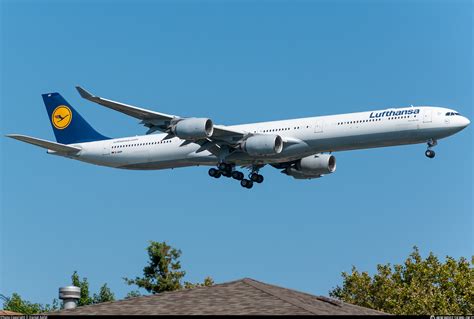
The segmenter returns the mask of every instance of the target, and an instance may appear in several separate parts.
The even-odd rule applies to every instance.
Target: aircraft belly
[[[372,148],[422,143],[426,142],[428,139],[433,138],[439,139],[447,136],[446,130],[437,128],[425,129],[410,128],[403,130],[370,133],[368,132],[356,135],[334,136],[329,136],[318,139],[315,139],[308,142],[315,152],[341,151],[348,150]]]
[[[180,147],[171,147],[167,149],[156,149],[151,152],[146,160],[142,158],[136,158],[136,160],[120,166],[120,168],[131,169],[152,170],[174,168],[190,166],[207,165],[215,165],[217,161],[216,157],[207,151],[196,153],[195,150],[197,147],[187,145]]]

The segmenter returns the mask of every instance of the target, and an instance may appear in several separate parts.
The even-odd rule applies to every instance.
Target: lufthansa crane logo
[[[55,128],[60,129],[65,129],[71,123],[72,117],[72,113],[70,109],[66,106],[64,105],[60,105],[53,111],[52,116],[52,122]]]

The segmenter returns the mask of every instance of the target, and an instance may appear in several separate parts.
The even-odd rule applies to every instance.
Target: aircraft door
[[[314,132],[317,133],[322,133],[323,131],[323,121],[317,121],[315,124]]]
[[[431,123],[432,121],[432,110],[424,110],[423,113],[423,123]]]
[[[110,155],[110,145],[106,142],[105,144],[104,142],[102,153],[102,155]]]

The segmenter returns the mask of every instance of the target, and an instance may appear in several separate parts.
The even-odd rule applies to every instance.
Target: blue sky
[[[136,120],[81,99],[73,87],[79,84],[101,96],[172,114],[209,117],[221,125],[351,112],[396,106],[435,105],[452,107],[473,120],[472,2],[464,1],[307,1],[303,2],[239,1],[234,2],[140,1],[5,1],[1,1],[1,133],[23,133],[54,140],[40,93],[59,91],[99,132],[113,137],[142,134],[146,131]],[[45,154],[42,149],[1,137],[1,232],[0,292],[7,295],[16,292],[34,302],[50,302],[57,294],[57,288],[69,283],[73,270],[89,279],[93,292],[106,281],[120,299],[134,287],[126,286],[121,278],[140,275],[146,260],[147,240],[165,241],[183,251],[182,262],[189,281],[198,281],[209,275],[218,283],[245,277],[321,295],[341,283],[340,273],[354,266],[373,273],[377,263],[401,263],[416,244],[425,256],[430,250],[439,256],[469,257],[473,251],[473,151],[472,126],[456,135],[438,143],[436,160],[424,158],[425,145],[419,145],[335,153],[339,164],[335,174],[311,181],[296,181],[270,167],[264,168],[265,182],[249,191],[230,180],[209,178],[205,167],[158,171],[126,171],[94,166]]]

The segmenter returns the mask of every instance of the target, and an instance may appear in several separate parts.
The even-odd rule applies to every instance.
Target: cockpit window
[[[444,115],[447,116],[461,115],[459,114],[461,113],[454,112],[448,112]]]

